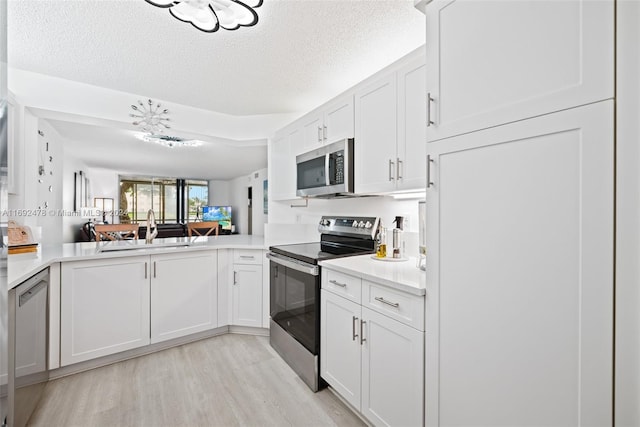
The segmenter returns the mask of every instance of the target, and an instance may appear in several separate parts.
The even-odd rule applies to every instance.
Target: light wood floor
[[[326,389],[318,393],[311,392],[307,387],[269,345],[267,337],[227,334],[51,381],[46,386],[43,399],[30,420],[29,426],[65,427],[70,426],[151,426],[360,426],[365,425],[348,408]]]

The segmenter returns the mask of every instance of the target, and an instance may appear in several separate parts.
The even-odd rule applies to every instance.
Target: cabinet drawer
[[[322,288],[355,302],[359,304],[361,301],[361,295],[362,279],[332,270],[322,269]]]
[[[424,332],[424,297],[409,294],[381,285],[371,282],[363,281],[362,288],[362,306],[366,307],[413,327]]]
[[[262,264],[262,251],[256,250],[248,250],[234,249],[234,264]]]

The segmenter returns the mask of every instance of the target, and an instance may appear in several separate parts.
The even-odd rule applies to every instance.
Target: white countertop
[[[416,267],[416,258],[411,257],[406,261],[395,262],[372,259],[372,255],[359,255],[323,261],[319,263],[322,267],[353,275],[374,282],[412,294],[422,296],[426,294],[426,277],[425,272]]]
[[[95,259],[102,259],[155,254],[216,249],[266,249],[263,236],[245,235],[224,235],[222,236],[167,238],[157,238],[148,246],[144,240],[130,240],[110,242],[93,242],[71,243],[52,245],[42,245],[38,247],[38,251],[33,253],[17,254],[8,256],[8,277],[9,289],[11,289],[41,270],[56,262],[60,262]],[[108,250],[108,249],[127,248],[124,250]]]

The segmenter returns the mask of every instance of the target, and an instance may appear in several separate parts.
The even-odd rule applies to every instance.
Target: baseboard
[[[372,424],[356,409],[348,402],[336,391],[329,385],[327,388],[331,393],[335,396],[363,422],[363,423],[369,427],[373,427],[373,424]]]
[[[97,368],[157,352],[163,350],[198,341],[209,338],[226,334],[230,332],[230,326],[221,327],[161,342],[130,350],[90,360],[59,368],[49,371],[49,379],[56,379]]]
[[[227,328],[229,328],[229,333],[239,334],[243,334],[261,336],[269,336],[269,328],[238,326],[232,325]]]

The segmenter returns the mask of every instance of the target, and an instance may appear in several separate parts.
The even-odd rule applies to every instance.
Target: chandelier
[[[192,24],[196,28],[201,31],[210,33],[215,32],[220,28],[228,30],[235,30],[242,26],[247,27],[255,25],[258,21],[258,16],[254,9],[261,6],[263,0],[148,0],[144,0],[153,5],[162,8],[168,8],[171,15],[181,21]]]
[[[131,123],[135,126],[138,126],[144,132],[151,134],[157,134],[162,133],[164,129],[168,129],[171,127],[167,124],[170,120],[167,116],[170,110],[166,109],[163,109],[160,103],[155,104],[150,98],[146,104],[139,100],[137,105],[131,105],[131,107],[136,113],[130,113],[130,117],[136,119]]]

